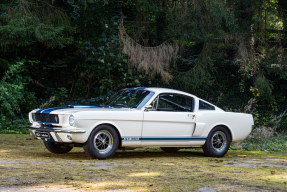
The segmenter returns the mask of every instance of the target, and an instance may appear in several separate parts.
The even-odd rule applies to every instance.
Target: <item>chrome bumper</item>
[[[86,131],[82,129],[77,128],[75,129],[64,129],[57,127],[47,127],[43,126],[39,127],[33,126],[29,126],[25,128],[32,130],[45,131],[60,133],[85,133]]]

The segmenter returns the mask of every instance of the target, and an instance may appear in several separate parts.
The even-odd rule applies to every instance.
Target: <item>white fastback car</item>
[[[205,154],[209,156],[220,157],[224,156],[227,152],[231,143],[242,141],[251,133],[254,122],[251,114],[227,112],[191,94],[175,90],[163,88],[128,88],[120,91],[102,106],[73,106],[69,105],[63,108],[41,109],[35,109],[29,113],[29,119],[32,125],[27,127],[33,137],[43,140],[45,146],[51,153],[67,153],[74,147],[83,147],[87,155],[92,158],[103,159],[109,158],[113,156],[118,148],[159,147],[166,152],[175,152],[182,148],[198,147],[202,147]]]

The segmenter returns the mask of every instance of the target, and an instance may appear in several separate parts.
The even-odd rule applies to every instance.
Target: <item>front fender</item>
[[[92,131],[97,127],[104,124],[110,125],[114,127],[119,134],[120,139],[122,134],[122,133],[118,126],[113,122],[111,121],[99,121],[95,123],[89,128],[84,129],[87,131],[83,134],[79,135],[79,134],[74,136],[73,142],[79,143],[83,143],[87,142],[88,139]]]

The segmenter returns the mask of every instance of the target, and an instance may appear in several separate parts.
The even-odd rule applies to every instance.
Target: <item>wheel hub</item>
[[[102,145],[105,145],[106,143],[106,141],[104,139],[102,142]]]
[[[102,130],[98,132],[94,138],[94,147],[97,151],[98,152],[104,154],[108,153],[112,148],[113,144],[113,139],[112,135],[109,131],[105,130]]]
[[[224,150],[226,146],[227,142],[227,139],[225,134],[222,131],[218,131],[214,133],[212,137],[212,148],[217,151],[220,152]]]

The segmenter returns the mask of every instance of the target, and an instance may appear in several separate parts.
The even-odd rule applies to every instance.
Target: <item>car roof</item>
[[[162,93],[174,93],[181,94],[185,95],[190,96],[199,100],[201,100],[213,106],[218,110],[225,111],[221,109],[215,105],[209,102],[189,93],[173,89],[166,88],[152,87],[136,87],[134,88],[127,88],[125,89],[141,90],[146,90],[151,91],[157,94]]]
[[[196,96],[189,93],[173,89],[166,88],[152,87],[136,87],[134,88],[128,88],[126,89],[131,89],[146,90],[151,91],[157,93],[175,93],[187,95],[198,98]]]

